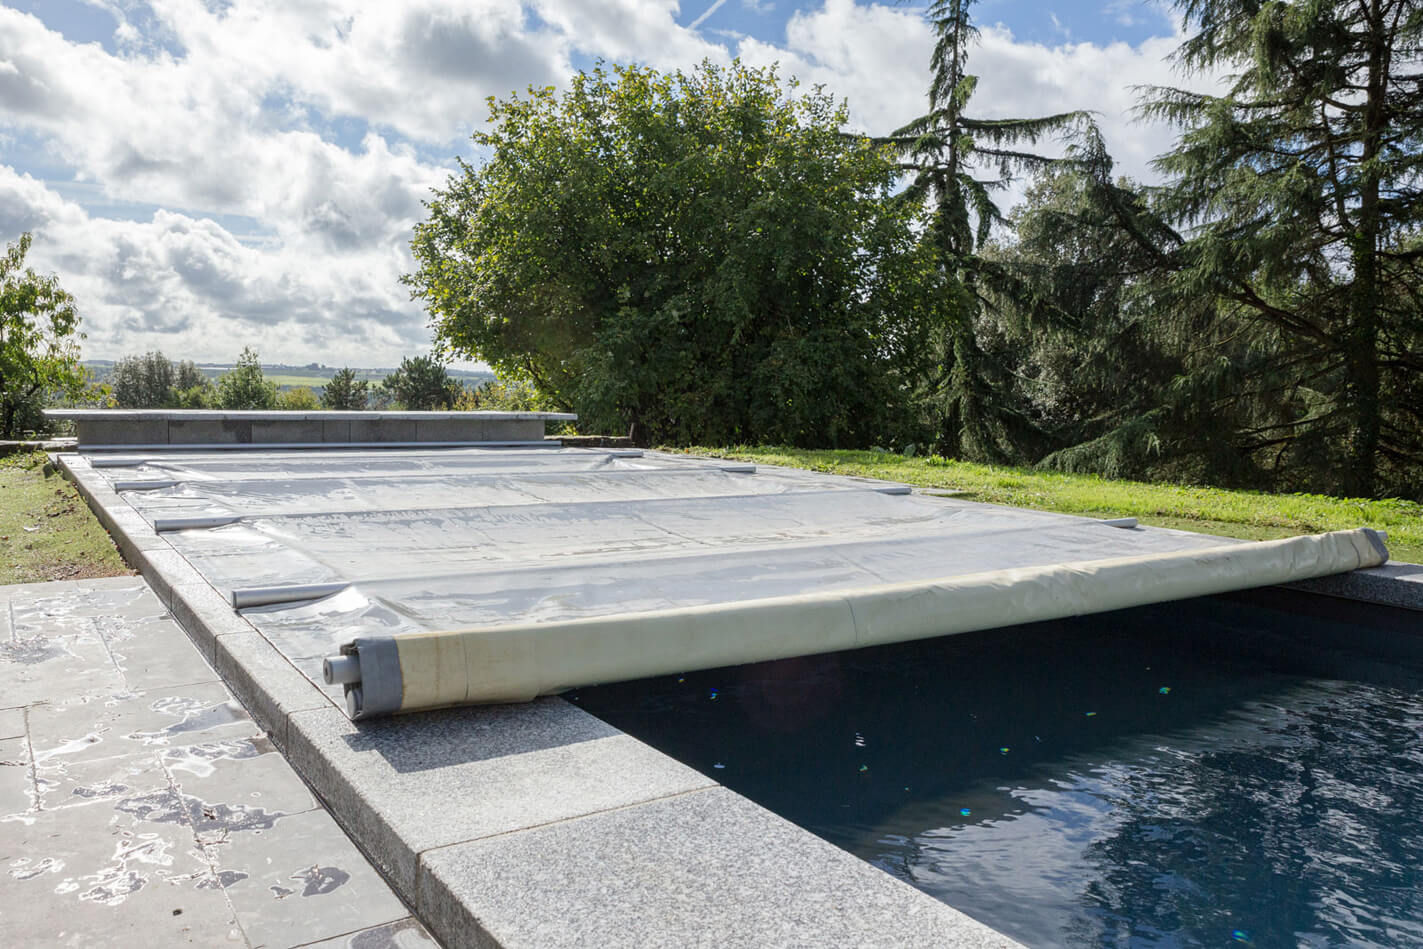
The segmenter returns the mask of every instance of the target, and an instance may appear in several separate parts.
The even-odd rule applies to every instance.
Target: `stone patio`
[[[141,577],[118,578],[0,587],[0,925],[6,947],[181,945],[256,947],[335,946],[413,949],[436,945],[250,717]]]

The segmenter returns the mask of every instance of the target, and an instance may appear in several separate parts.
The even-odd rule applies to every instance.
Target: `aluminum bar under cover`
[[[324,664],[329,684],[342,684],[352,719],[470,703],[523,702],[579,686],[870,646],[1081,615],[1320,577],[1386,563],[1389,554],[1378,531],[1358,530],[1141,556],[1051,564],[860,588],[547,623],[531,623],[353,639]]]

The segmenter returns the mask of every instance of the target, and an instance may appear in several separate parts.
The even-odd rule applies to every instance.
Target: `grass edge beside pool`
[[[0,585],[74,579],[85,579],[132,574],[109,536],[70,481],[52,469],[45,469],[49,459],[44,452],[22,452],[0,457]]]
[[[1254,540],[1364,527],[1387,531],[1391,559],[1400,562],[1423,563],[1423,504],[1400,500],[1345,499],[1303,494],[1274,495],[1257,492],[1173,484],[1110,480],[1096,476],[959,462],[936,457],[908,457],[888,452],[738,446],[726,448],[695,447],[663,450],[896,481],[930,489],[961,491],[966,499],[1092,517],[1137,517],[1142,524]]]

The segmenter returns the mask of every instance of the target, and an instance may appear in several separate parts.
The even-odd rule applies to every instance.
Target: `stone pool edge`
[[[359,727],[212,587],[80,454],[54,455],[132,567],[139,570],[182,628],[354,841],[437,938],[450,947],[579,945],[595,939],[614,944],[694,944],[1014,947],[1018,943],[755,804],[558,697],[520,705],[426,713]],[[610,854],[589,886],[573,887],[559,865],[599,852]]]

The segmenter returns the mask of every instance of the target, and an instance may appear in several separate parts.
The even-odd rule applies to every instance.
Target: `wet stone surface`
[[[48,946],[117,947],[168,945],[292,947],[310,945],[410,949],[435,945],[224,686],[141,578],[125,578],[0,588],[0,927],[6,947]]]

